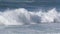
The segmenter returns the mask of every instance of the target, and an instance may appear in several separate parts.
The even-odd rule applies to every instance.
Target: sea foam
[[[30,24],[34,24],[47,23],[59,23],[60,21],[60,13],[58,12],[57,12],[56,8],[55,8],[48,10],[46,11],[48,12],[41,11],[43,10],[38,10],[34,12],[32,11],[28,11],[28,10],[24,8],[20,8],[18,9],[8,9],[2,12],[1,10],[0,15],[0,24],[9,25],[19,25]]]

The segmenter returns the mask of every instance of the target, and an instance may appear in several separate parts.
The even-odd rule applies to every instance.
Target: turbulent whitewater
[[[1,10],[0,15],[0,24],[3,25],[19,25],[30,24],[34,24],[47,23],[60,23],[60,14],[56,9],[56,8],[51,9],[46,11],[42,10],[32,11],[28,11],[27,9],[23,8],[20,8],[16,9],[7,9],[2,12]]]

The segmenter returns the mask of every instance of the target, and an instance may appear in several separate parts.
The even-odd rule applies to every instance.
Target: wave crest
[[[28,24],[32,24],[45,23],[51,23],[60,22],[60,13],[56,11],[56,8],[54,8],[50,10],[47,11],[49,12],[43,12],[42,10],[34,12],[30,11],[27,11],[29,10],[22,8],[18,8],[20,9],[14,9],[10,10],[10,9],[3,11],[5,12],[0,12],[0,24],[9,25],[19,25]]]

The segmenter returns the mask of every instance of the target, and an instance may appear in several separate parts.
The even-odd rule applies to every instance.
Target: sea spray
[[[11,9],[13,10],[9,9],[8,9],[2,12],[1,10],[0,15],[0,24],[9,25],[18,25],[31,24],[36,24],[40,23],[38,24],[43,23],[53,23],[57,22],[55,23],[60,22],[60,18],[58,17],[60,17],[60,13],[57,12],[56,8],[54,8],[50,10],[46,11],[48,12],[41,11],[43,10],[38,11],[38,9],[36,12],[28,11],[28,10],[24,8],[20,8],[18,9]]]

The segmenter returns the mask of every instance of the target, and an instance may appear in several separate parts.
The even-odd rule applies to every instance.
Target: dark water
[[[12,8],[25,8],[30,10],[34,9],[43,8],[55,8],[53,7],[59,8],[60,4],[60,1],[59,3],[60,0],[4,0],[0,0],[0,7],[1,9]]]

